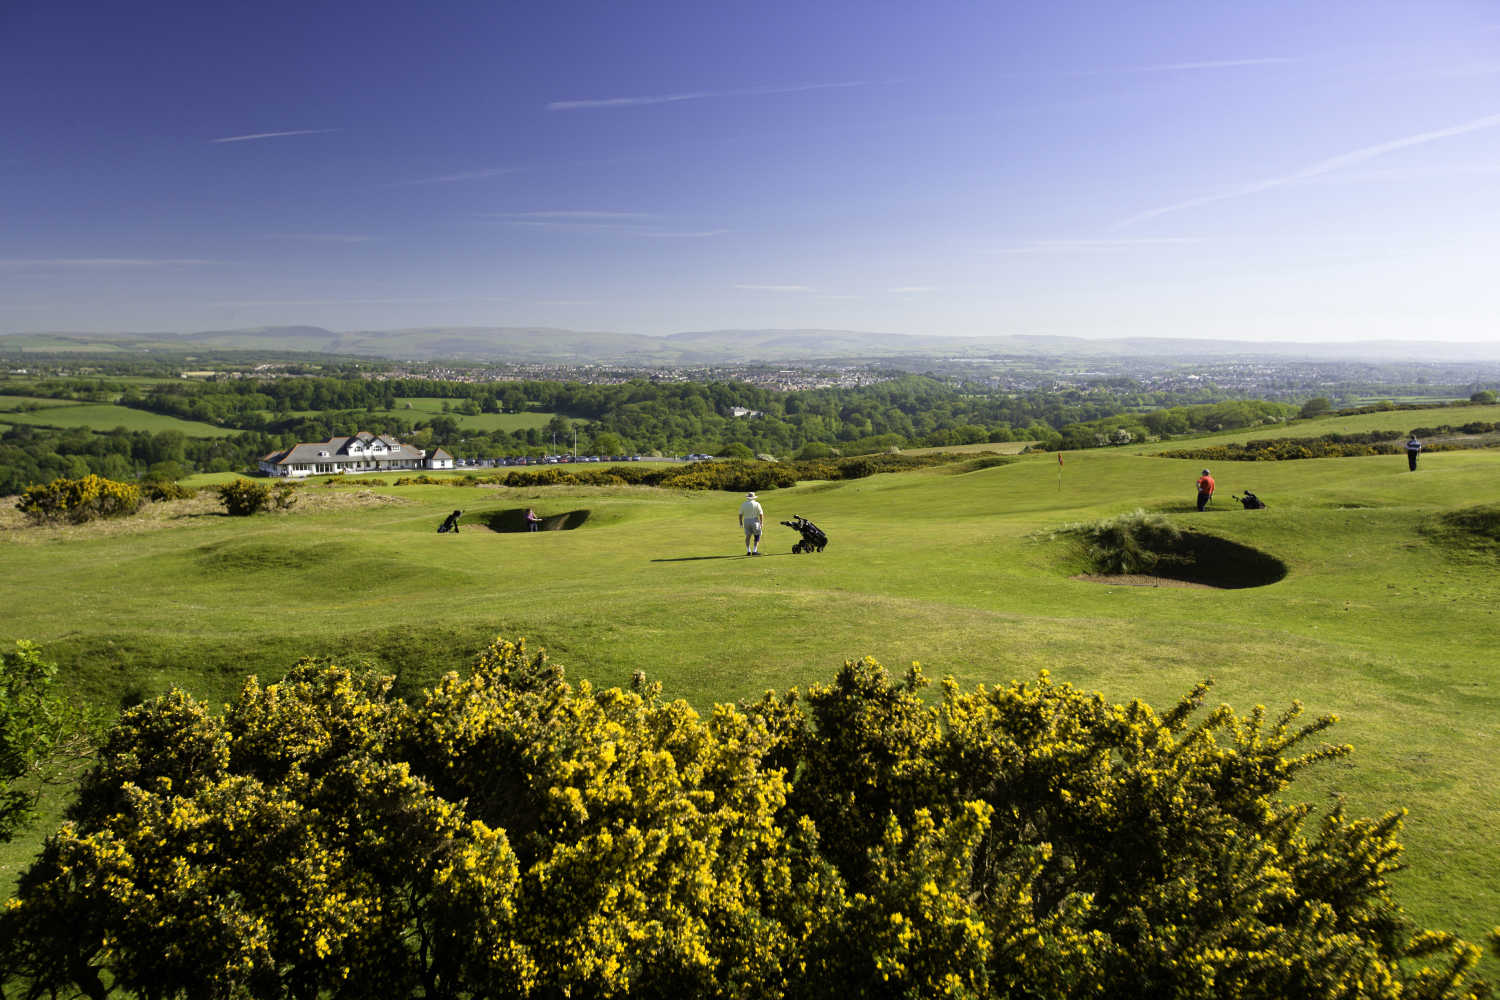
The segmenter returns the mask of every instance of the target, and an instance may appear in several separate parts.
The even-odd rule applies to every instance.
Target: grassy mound
[[[1420,529],[1424,535],[1453,556],[1490,560],[1500,553],[1500,505],[1480,505],[1441,514],[1424,522]]]
[[[1288,566],[1273,556],[1250,547],[1200,531],[1179,529],[1164,517],[1140,511],[1066,529],[1081,540],[1084,554],[1093,572],[1106,575],[1146,574],[1225,589],[1238,589],[1269,585],[1286,577]]]

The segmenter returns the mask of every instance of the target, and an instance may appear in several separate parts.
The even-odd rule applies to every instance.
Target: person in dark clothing
[[[1417,468],[1418,457],[1422,449],[1422,444],[1413,433],[1406,443],[1405,447],[1409,465],[1409,470],[1414,472]]]
[[[459,520],[462,514],[462,510],[454,510],[445,520],[439,528],[437,533],[459,533]]]

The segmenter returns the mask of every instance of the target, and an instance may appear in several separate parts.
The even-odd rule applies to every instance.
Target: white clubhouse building
[[[400,470],[453,469],[454,458],[441,448],[435,449],[431,454],[387,436],[362,431],[352,436],[332,438],[325,442],[299,443],[290,448],[264,455],[258,462],[260,471],[270,476],[297,477],[335,473],[355,473]]]

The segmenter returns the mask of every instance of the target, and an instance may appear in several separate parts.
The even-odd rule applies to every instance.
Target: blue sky
[[[534,325],[655,334],[721,328],[815,327],[909,333],[1491,341],[1500,327],[1500,7],[1488,0],[1096,3],[595,2],[136,3],[10,0],[0,5],[0,330],[178,331],[303,323],[344,330],[436,325]]]

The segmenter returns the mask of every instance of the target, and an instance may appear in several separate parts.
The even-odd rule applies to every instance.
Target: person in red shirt
[[[1210,473],[1209,469],[1205,468],[1197,481],[1197,510],[1201,512],[1205,509],[1215,489],[1215,482]]]

